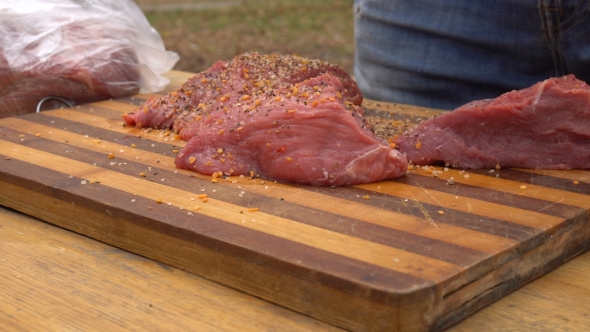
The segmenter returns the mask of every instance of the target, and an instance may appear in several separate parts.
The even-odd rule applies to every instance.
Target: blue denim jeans
[[[455,0],[354,0],[356,53],[354,74],[360,87],[366,98],[446,109],[453,109],[469,101],[496,97],[505,92],[526,87],[548,78],[571,73],[590,83],[590,0],[497,0],[489,1]]]

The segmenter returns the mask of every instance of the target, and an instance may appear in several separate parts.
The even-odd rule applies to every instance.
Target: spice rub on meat
[[[524,89],[506,93],[495,99],[482,100],[469,103],[453,111],[422,122],[413,130],[399,137],[396,142],[402,152],[406,153],[411,163],[421,165],[443,162],[447,165],[462,168],[482,168],[505,167],[548,169],[590,169],[590,87],[584,82],[569,75],[558,78],[551,78]]]
[[[234,175],[249,175],[253,173],[267,178],[314,185],[339,186],[373,182],[403,176],[407,170],[407,158],[372,132],[363,118],[362,95],[353,79],[340,68],[322,61],[287,55],[260,55],[256,53],[247,53],[238,56],[229,62],[219,61],[210,68],[187,81],[180,89],[160,98],[151,98],[132,113],[124,115],[125,124],[140,127],[171,128],[188,142],[176,157],[176,167],[208,174],[219,172]]]

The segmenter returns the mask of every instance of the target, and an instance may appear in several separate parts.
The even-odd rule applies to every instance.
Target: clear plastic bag
[[[0,0],[0,118],[8,116],[34,112],[39,101],[48,96],[55,96],[77,103],[81,103],[142,93],[148,93],[162,90],[170,81],[161,75],[171,69],[179,59],[177,53],[166,51],[159,33],[153,29],[137,5],[130,0]]]

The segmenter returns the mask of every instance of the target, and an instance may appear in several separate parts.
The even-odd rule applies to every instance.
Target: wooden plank
[[[449,326],[494,300],[563,263],[566,259],[588,248],[590,205],[588,171],[542,173],[526,170],[482,170],[466,171],[436,167],[415,167],[403,179],[343,188],[321,188],[280,183],[263,179],[232,177],[213,183],[210,177],[174,168],[175,149],[185,144],[168,131],[124,128],[120,115],[133,109],[149,96],[137,96],[0,120],[0,203],[78,232],[183,269],[351,330],[436,329]],[[409,125],[437,111],[375,102],[376,110],[369,110],[370,116]],[[198,197],[207,193],[207,203]]]

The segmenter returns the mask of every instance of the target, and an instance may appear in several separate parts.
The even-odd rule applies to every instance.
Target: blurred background
[[[206,69],[217,60],[228,60],[241,53],[251,51],[262,53],[295,54],[302,56],[324,60],[338,65],[351,74],[353,70],[354,42],[354,30],[352,6],[352,0],[222,0],[135,0],[155,29],[160,33],[167,49],[179,53],[181,58],[174,69],[194,72],[198,72]]]

